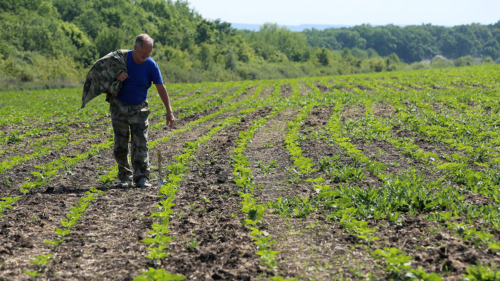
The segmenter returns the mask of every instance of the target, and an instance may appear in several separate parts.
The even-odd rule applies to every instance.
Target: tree
[[[205,43],[201,45],[201,49],[199,54],[199,58],[201,61],[202,65],[205,70],[207,70],[213,62],[214,52],[212,46],[208,44]]]
[[[467,56],[461,57],[455,60],[455,66],[459,67],[464,66],[469,66],[473,64],[474,59],[469,55]]]
[[[316,52],[317,59],[318,57],[318,62],[324,66],[328,66],[330,62],[329,53],[327,49],[323,47],[324,48],[319,49],[317,53]]]
[[[123,32],[119,29],[111,27],[113,28],[106,28],[99,32],[97,38],[96,36],[95,43],[100,57],[101,57],[107,54],[112,51],[119,49],[122,43],[123,36]]]

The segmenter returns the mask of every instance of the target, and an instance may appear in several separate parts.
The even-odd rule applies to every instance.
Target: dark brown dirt
[[[318,82],[314,82],[314,85],[323,93],[332,92],[332,90],[324,85]]]
[[[477,88],[486,89],[493,89],[490,87],[488,87],[484,85],[478,84],[472,84],[464,83],[459,85],[463,85],[467,87]]]
[[[423,88],[417,87],[416,86],[405,83],[399,83],[406,87],[420,91],[424,90]]]
[[[312,89],[307,85],[304,83],[299,83],[298,85],[300,96],[307,96],[308,94],[313,92],[313,89]]]
[[[282,84],[281,87],[279,97],[283,97],[290,96],[293,94],[293,88],[288,84]]]
[[[380,84],[382,86],[393,89],[394,90],[400,92],[406,92],[406,91],[403,86],[398,87],[389,85],[381,82],[377,83]]]
[[[393,107],[391,104],[387,103],[378,103],[374,105],[372,109],[375,116],[386,118],[390,118],[395,112]]]
[[[449,89],[441,87],[438,85],[430,85],[431,88],[437,90],[449,90]]]
[[[341,89],[347,92],[351,93],[356,94],[351,88],[343,86],[341,86],[339,85],[341,84],[337,84],[333,81],[335,80],[331,80],[329,81],[331,85],[335,87],[335,86],[339,86],[341,87]]]
[[[361,104],[347,104],[343,106],[342,107],[341,116],[340,121],[344,121],[348,119],[355,119],[364,117],[365,111],[366,111],[363,105]]]
[[[353,86],[358,88],[363,91],[370,92],[374,90],[370,88],[365,86],[354,83],[351,83]]]

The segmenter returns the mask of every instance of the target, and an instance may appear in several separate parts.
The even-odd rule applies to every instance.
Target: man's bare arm
[[[170,103],[170,102],[167,90],[164,84],[155,84],[155,85],[162,100],[165,106],[167,112],[166,115],[166,119],[167,125],[171,128],[173,128],[174,123],[175,119]]]

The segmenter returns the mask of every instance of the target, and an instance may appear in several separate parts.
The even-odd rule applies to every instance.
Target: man
[[[136,37],[134,48],[126,56],[126,66],[127,72],[121,71],[116,78],[122,85],[116,97],[110,99],[110,107],[112,123],[114,134],[114,156],[118,164],[118,177],[120,181],[117,187],[131,187],[134,181],[136,187],[150,187],[149,178],[150,173],[148,151],[148,116],[150,112],[147,100],[149,87],[154,83],[166,109],[166,124],[172,129],[175,119],[170,104],[168,93],[164,85],[158,64],[150,57],[154,42],[148,34],[141,34]],[[128,159],[129,136],[131,134],[131,158],[134,172],[133,174]]]

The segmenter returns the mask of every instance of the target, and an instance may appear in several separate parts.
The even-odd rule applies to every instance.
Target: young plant
[[[39,275],[38,271],[35,271],[23,270],[23,274],[24,273],[32,277],[31,281],[32,280],[34,280],[37,278],[35,277],[40,277],[40,273]]]
[[[140,271],[146,276],[139,276],[133,279],[133,281],[162,281],[179,280],[183,280],[187,277],[180,275],[174,274],[170,274],[165,271],[165,269],[159,269],[149,268],[149,270],[147,271]]]
[[[383,258],[387,264],[386,270],[392,278],[396,278],[411,268],[410,262],[413,258],[403,253],[402,250],[395,248],[388,248],[384,247],[384,249],[378,249],[372,252],[372,256],[376,259]]]
[[[48,264],[52,261],[49,260],[52,259],[52,254],[48,254],[46,255],[37,255],[35,256],[36,260],[33,260],[28,263],[32,264],[36,264],[40,266],[40,272],[43,272],[47,264]]]

